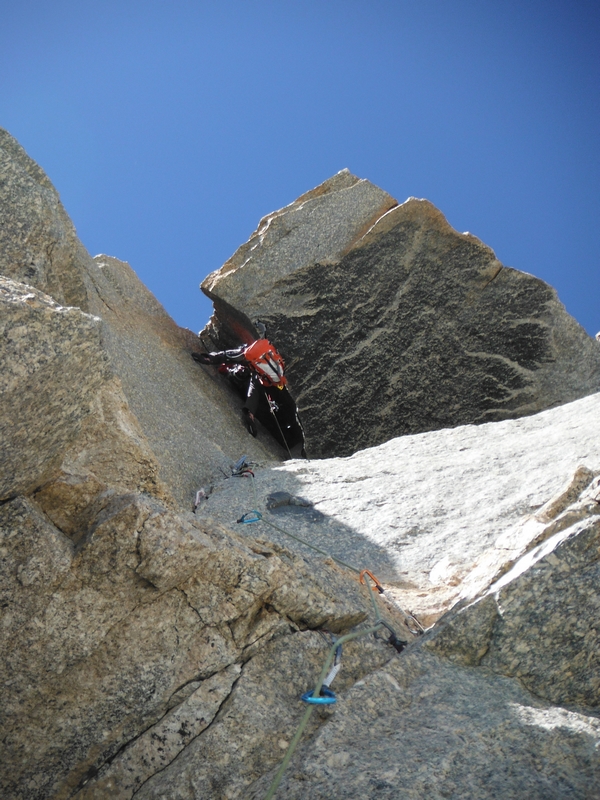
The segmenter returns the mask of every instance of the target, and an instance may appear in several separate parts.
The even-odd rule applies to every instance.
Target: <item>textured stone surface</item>
[[[0,500],[22,492],[26,494],[46,479],[58,463],[64,452],[75,440],[94,399],[107,374],[106,357],[100,343],[100,320],[77,309],[61,307],[45,294],[0,276],[0,341],[2,368],[0,375]]]
[[[529,690],[559,705],[576,705],[600,708],[600,649],[598,635],[600,615],[600,598],[598,592],[600,581],[600,518],[588,522],[517,580],[498,592],[499,612],[488,649],[482,663],[494,670],[507,675],[515,675]]]
[[[600,351],[595,343],[566,312],[550,286],[528,274],[502,266],[490,249],[470,234],[458,234],[429,202],[412,198],[399,206],[377,188],[346,173],[342,181],[339,175],[261,222],[257,231],[220,270],[206,277],[201,287],[215,302],[216,317],[205,334],[229,344],[233,334],[243,339],[243,326],[259,317],[286,360],[291,391],[297,399],[307,438],[307,452],[313,457],[348,454],[403,434],[528,415],[600,390]],[[351,229],[340,224],[349,214],[356,223]]]
[[[556,534],[528,554],[478,601],[451,614],[440,622],[439,630],[426,645],[435,652],[464,663],[481,664],[504,675],[514,676],[539,697],[558,704],[600,708],[600,650],[597,633],[600,601],[598,594],[600,546],[600,510],[590,505],[587,518]]]
[[[562,513],[566,508],[577,500],[582,493],[592,482],[594,478],[594,472],[586,466],[579,466],[571,479],[565,487],[553,498],[540,509],[536,512],[536,519],[542,522],[548,522],[554,519]]]
[[[174,800],[220,797],[232,798],[245,797],[247,788],[256,776],[277,765],[281,761],[305,708],[299,696],[312,688],[324,662],[329,642],[317,634],[309,632],[297,636],[281,638],[273,642],[246,665],[232,695],[207,733],[191,744],[172,766],[149,781],[135,797],[146,800],[168,797]],[[393,649],[371,639],[346,645],[342,661],[342,668],[335,682],[336,691],[344,690],[368,672],[396,657]],[[335,714],[330,708],[312,715],[308,736],[313,734]]]
[[[266,438],[256,443],[238,424],[238,401],[189,357],[198,340],[176,326],[126,263],[102,255],[92,261],[78,243],[51,184],[11,138],[0,137],[3,268],[79,308],[66,308],[34,288],[3,281],[3,470],[7,491],[0,499],[0,687],[0,796],[17,800],[191,799],[262,797],[305,709],[298,695],[313,688],[334,635],[373,620],[372,594],[355,574],[282,533],[288,529],[347,562],[374,569],[392,587],[377,601],[384,618],[410,646],[401,655],[381,635],[344,644],[336,707],[315,711],[277,797],[588,798],[600,796],[597,627],[600,478],[598,439],[598,395],[523,419],[404,437],[348,458],[279,464]],[[254,281],[253,253],[271,248],[271,263],[284,286],[297,273],[295,261],[332,255],[331,269],[372,240],[368,228],[379,218],[376,240],[396,229],[392,198],[345,172],[266,221],[236,268]],[[413,621],[386,596],[415,609],[430,623],[458,599],[458,605],[416,642]],[[223,476],[243,451],[258,463],[255,481]],[[336,224],[308,238],[305,231],[325,212]],[[235,521],[254,507],[264,512],[263,522],[243,526]],[[196,515],[187,510],[199,485],[205,490]]]
[[[137,437],[146,438],[158,470],[158,477],[179,504],[191,509],[197,488],[228,472],[230,466],[245,452],[264,464],[278,460],[285,454],[261,427],[258,440],[253,439],[242,426],[240,414],[241,401],[224,387],[223,381],[191,360],[191,351],[201,349],[198,339],[188,330],[179,328],[126,263],[104,255],[92,259],[81,243],[48,177],[6,131],[0,130],[0,274],[22,282],[50,295],[57,303],[75,306],[100,318],[103,351],[113,375],[121,381],[121,399],[128,407],[120,416],[136,415]],[[86,391],[93,395],[94,379],[88,388],[79,387],[75,397]],[[80,374],[86,380],[94,362]],[[73,320],[77,315],[72,311],[64,314]],[[92,490],[90,483],[83,492]]]
[[[89,281],[86,274],[86,267],[92,259],[78,239],[73,226],[60,201],[58,194],[45,174],[8,132],[0,128],[0,274],[37,288],[54,298],[59,304],[76,306],[88,312],[88,299]]]
[[[344,648],[343,668],[336,680],[337,706],[314,713],[298,750],[287,771],[276,797],[321,798],[370,797],[461,797],[485,800],[500,797],[589,798],[600,791],[599,766],[600,721],[596,713],[598,700],[596,614],[591,600],[596,593],[600,522],[593,505],[600,488],[596,479],[562,515],[584,508],[586,518],[535,548],[479,602],[451,614],[400,656],[370,638]],[[326,640],[313,633],[290,635],[284,629],[235,673],[235,684],[216,712],[208,726],[193,713],[213,684],[192,682],[190,696],[126,749],[79,792],[78,800],[105,797],[108,790],[123,798],[190,800],[213,797],[263,797],[304,711],[297,697],[313,684],[327,648]],[[189,727],[174,728],[181,718],[203,730],[185,746]],[[590,612],[583,627],[576,612],[583,606]],[[216,684],[232,680],[230,670]],[[152,767],[152,756],[161,768]]]
[[[276,461],[284,456],[284,452],[261,427],[258,439],[251,437],[241,423],[241,400],[226,388],[224,380],[210,369],[201,367],[192,360],[190,352],[201,349],[197,337],[189,331],[178,327],[154,297],[144,286],[128,264],[107,256],[97,256],[90,271],[94,287],[89,304],[104,321],[104,345],[110,357],[112,368],[121,381],[124,393],[160,465],[160,476],[182,507],[191,509],[195,493],[202,485],[229,473],[230,465],[246,452],[262,464]]]
[[[523,800],[528,797],[537,800],[589,799],[598,795],[600,720],[586,711],[549,706],[523,689],[517,681],[494,675],[481,668],[460,667],[419,651],[398,657],[345,692],[333,717],[290,763],[276,798],[334,799],[351,798],[419,799],[464,798],[468,800]],[[229,797],[264,798],[273,773],[243,795],[230,793]]]
[[[356,582],[334,567],[307,564],[302,558],[256,544],[248,545],[215,524],[200,523],[194,516],[172,513],[143,495],[112,495],[76,545],[55,528],[34,501],[18,498],[1,506],[2,597],[4,654],[0,674],[3,689],[1,763],[11,767],[0,772],[2,796],[26,800],[49,797],[66,798],[85,786],[100,768],[110,783],[114,756],[150,728],[166,737],[178,715],[203,729],[187,696],[204,687],[204,681],[251,657],[275,637],[295,638],[298,625],[342,630],[363,620],[369,612],[368,600]],[[154,738],[151,732],[140,745],[141,756],[127,755],[119,768],[137,785],[163,766],[148,760]],[[217,706],[227,697],[231,670],[205,687],[195,698],[200,701],[215,684],[219,696]],[[170,760],[180,752],[173,743]],[[182,707],[164,718],[172,707]]]
[[[75,540],[85,536],[91,521],[108,502],[114,493],[143,492],[169,504],[173,503],[172,497],[158,478],[159,465],[136,419],[131,412],[123,393],[120,381],[114,377],[105,383],[92,403],[89,415],[83,421],[80,434],[64,455],[59,470],[35,491],[34,497],[44,512],[60,530]]]
[[[145,731],[108,764],[74,796],[78,799],[109,797],[113,800],[129,800],[152,776],[168,767],[183,750],[210,725],[219,709],[231,692],[234,681],[238,678],[241,670],[240,665],[233,665],[203,681],[193,682],[183,689],[193,689],[190,695],[157,723]]]
[[[551,535],[558,513],[574,502],[600,468],[600,439],[598,435],[600,394],[525,418],[405,436],[345,458],[287,462],[272,469],[256,470],[256,505],[250,480],[221,481],[196,513],[211,516],[227,526],[254,507],[265,514],[262,523],[240,526],[245,536],[259,535],[308,553],[302,546],[270,526],[270,522],[356,567],[370,569],[389,586],[400,605],[415,612],[427,626],[459,599],[475,597],[540,537]],[[284,506],[268,510],[269,497],[276,491],[309,499],[313,507]]]
[[[405,652],[342,693],[336,713],[301,747],[289,766],[276,796],[305,798],[404,797],[411,799],[454,797],[495,800],[499,798],[591,798],[600,795],[600,699],[598,625],[598,566],[600,554],[600,511],[597,506],[600,483],[598,479],[563,512],[564,528],[527,553],[475,603],[455,610]],[[274,772],[270,772],[245,793],[233,792],[225,796],[263,798]],[[581,517],[573,523],[573,512]]]
[[[274,314],[267,296],[273,295],[272,287],[295,273],[300,265],[318,263],[328,264],[337,262],[372,225],[379,218],[398,203],[391,196],[367,181],[361,180],[345,170],[299,198],[290,205],[263,218],[247,243],[241,246],[223,267],[207,277],[202,286],[203,290],[217,302],[224,301],[230,309],[234,309],[246,315],[248,321],[261,318],[269,308],[269,318]],[[277,308],[290,319],[294,318],[306,297],[299,298],[289,295],[285,306]],[[230,333],[237,333],[237,326],[232,324]],[[225,324],[231,320],[224,315],[222,320]]]

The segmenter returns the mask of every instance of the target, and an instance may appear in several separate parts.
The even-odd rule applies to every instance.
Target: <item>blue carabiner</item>
[[[245,514],[236,521],[239,523],[248,524],[260,521],[262,518],[262,514],[256,510],[252,510],[252,511]]]
[[[313,691],[309,691],[302,695],[301,700],[310,704],[323,705],[334,704],[336,701],[336,696],[334,692],[326,687],[322,687],[320,696],[314,697],[313,695]]]

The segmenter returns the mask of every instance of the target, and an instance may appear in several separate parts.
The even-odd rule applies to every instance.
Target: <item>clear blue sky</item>
[[[87,249],[126,259],[179,323],[198,331],[210,315],[210,306],[197,284],[245,241],[263,215],[286,204],[344,167],[382,187],[401,202],[411,195],[430,199],[459,231],[469,230],[493,248],[502,262],[551,282],[570,313],[593,335],[600,326],[600,3],[583,0],[210,0],[4,0],[0,30],[0,125],[10,131],[51,177]]]

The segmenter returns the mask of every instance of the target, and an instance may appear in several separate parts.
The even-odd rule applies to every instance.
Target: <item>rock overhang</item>
[[[215,314],[201,335],[216,348],[251,340],[257,334],[253,322],[260,319],[287,362],[291,390],[296,398],[306,433],[308,454],[317,457],[348,454],[399,435],[457,425],[520,417],[573,400],[600,389],[600,352],[594,342],[566,312],[552,288],[535,277],[502,265],[490,248],[471,234],[459,234],[428,200],[410,198],[402,204],[364,179],[339,174],[266,219],[224,266],[203,280],[202,289],[214,302]]]

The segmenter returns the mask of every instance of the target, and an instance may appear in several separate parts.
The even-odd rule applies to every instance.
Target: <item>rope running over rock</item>
[[[246,524],[263,522],[276,530],[314,551],[333,560],[358,575],[360,583],[370,586],[369,580],[374,583],[369,593],[375,616],[375,625],[354,631],[337,638],[329,650],[316,685],[312,693],[308,692],[301,698],[307,703],[307,707],[279,768],[263,800],[271,800],[274,796],[316,705],[335,702],[335,693],[328,689],[322,693],[325,682],[330,683],[336,673],[327,681],[330,668],[339,650],[344,643],[376,632],[384,626],[390,633],[388,641],[399,653],[407,643],[399,639],[394,630],[382,617],[375,599],[375,593],[384,594],[384,589],[375,576],[367,569],[360,570],[356,567],[332,555],[284,529],[264,517],[258,509],[258,500],[254,473],[243,456],[235,465],[232,475],[238,477],[251,477],[255,509],[241,516],[236,522]],[[404,617],[416,623],[419,629],[416,633],[422,633],[423,629],[414,615],[407,613],[394,604]]]

